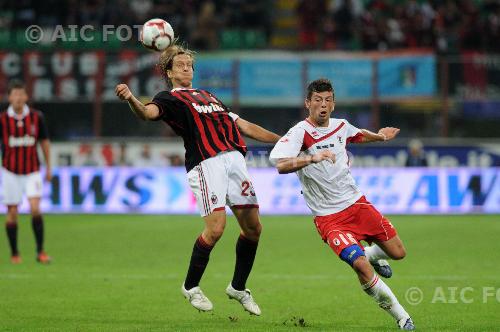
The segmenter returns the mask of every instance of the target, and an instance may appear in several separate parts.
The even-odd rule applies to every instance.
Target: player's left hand
[[[383,127],[385,128],[381,128],[378,132],[378,134],[381,134],[385,136],[385,140],[391,140],[395,138],[400,131],[400,129],[399,128],[389,127]]]
[[[45,179],[47,182],[51,182],[52,178],[52,172],[50,168],[47,168],[46,171],[45,175]]]

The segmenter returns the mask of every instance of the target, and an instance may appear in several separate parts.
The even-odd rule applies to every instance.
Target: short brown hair
[[[17,79],[14,79],[10,81],[8,85],[8,89],[7,90],[9,96],[11,92],[13,91],[11,90],[18,89],[25,89],[25,85],[21,80]]]
[[[310,83],[307,88],[307,99],[310,100],[314,92],[320,92],[331,91],[333,95],[333,100],[335,100],[335,95],[333,86],[330,80],[329,80],[325,78],[321,78],[316,80],[315,80]]]
[[[194,68],[194,62],[195,58],[194,56],[194,52],[183,46],[174,44],[167,48],[162,52],[160,56],[158,65],[165,80],[169,88],[172,88],[172,81],[168,78],[167,71],[172,69],[174,57],[178,55],[185,54],[190,56],[193,60],[193,70]]]

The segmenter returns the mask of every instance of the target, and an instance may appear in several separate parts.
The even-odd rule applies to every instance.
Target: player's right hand
[[[328,160],[332,162],[333,163],[335,163],[336,158],[332,151],[331,151],[327,149],[327,150],[320,151],[319,153],[313,155],[312,158],[312,162],[314,163],[318,163],[324,160]]]
[[[130,90],[126,84],[118,84],[115,89],[115,92],[118,97],[122,100],[128,100],[133,96]]]

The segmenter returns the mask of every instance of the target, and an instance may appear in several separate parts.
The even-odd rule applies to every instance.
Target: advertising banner
[[[290,53],[268,56],[256,52],[254,57],[226,54],[198,56],[196,60],[193,86],[211,91],[226,103],[230,104],[236,100],[243,106],[266,106],[299,107],[303,104],[304,88],[307,82],[322,77],[329,78],[334,83],[337,97],[346,100],[367,100],[373,97],[374,71],[374,61],[378,61],[378,76],[379,98],[423,96],[433,96],[436,92],[435,59],[433,55],[393,55],[379,59],[353,54],[348,59],[336,57],[325,53],[313,53],[302,55]],[[92,102],[101,96],[103,101],[117,101],[114,90],[118,83],[127,83],[135,95],[150,98],[160,91],[165,90],[165,83],[157,66],[159,54],[138,52],[134,49],[115,52],[93,51],[82,52],[64,51],[47,52],[27,51],[23,53],[0,51],[0,95],[6,95],[6,82],[14,78],[23,79],[26,83],[32,101]]]
[[[65,167],[56,169],[52,183],[45,186],[42,207],[45,212],[52,213],[134,213],[157,214],[198,214],[196,202],[189,188],[184,167],[154,168],[139,168],[125,167],[103,168],[86,167],[80,168]],[[452,213],[500,213],[500,168],[353,168],[352,172],[357,183],[368,199],[384,213],[403,214]],[[262,214],[311,214],[302,196],[300,182],[295,174],[279,175],[274,168],[253,168],[250,172],[258,198]],[[22,205],[21,211],[26,212],[28,208],[26,200]],[[1,212],[6,210],[2,205]]]

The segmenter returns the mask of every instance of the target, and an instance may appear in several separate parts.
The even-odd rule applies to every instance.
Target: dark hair
[[[25,85],[22,81],[17,79],[14,79],[10,81],[8,85],[8,89],[7,90],[9,96],[11,92],[11,91],[15,89],[25,89]]]
[[[333,95],[333,99],[335,100],[335,95],[333,86],[330,80],[329,80],[325,78],[321,78],[316,80],[315,80],[310,83],[307,88],[307,99],[310,100],[314,92],[320,92],[331,91]]]
[[[163,51],[160,56],[158,65],[161,71],[161,73],[166,82],[168,87],[172,89],[172,81],[168,78],[167,71],[172,69],[174,57],[178,55],[185,54],[189,56],[193,59],[193,70],[194,68],[194,60],[195,62],[194,52],[183,46],[175,44],[173,44]]]

